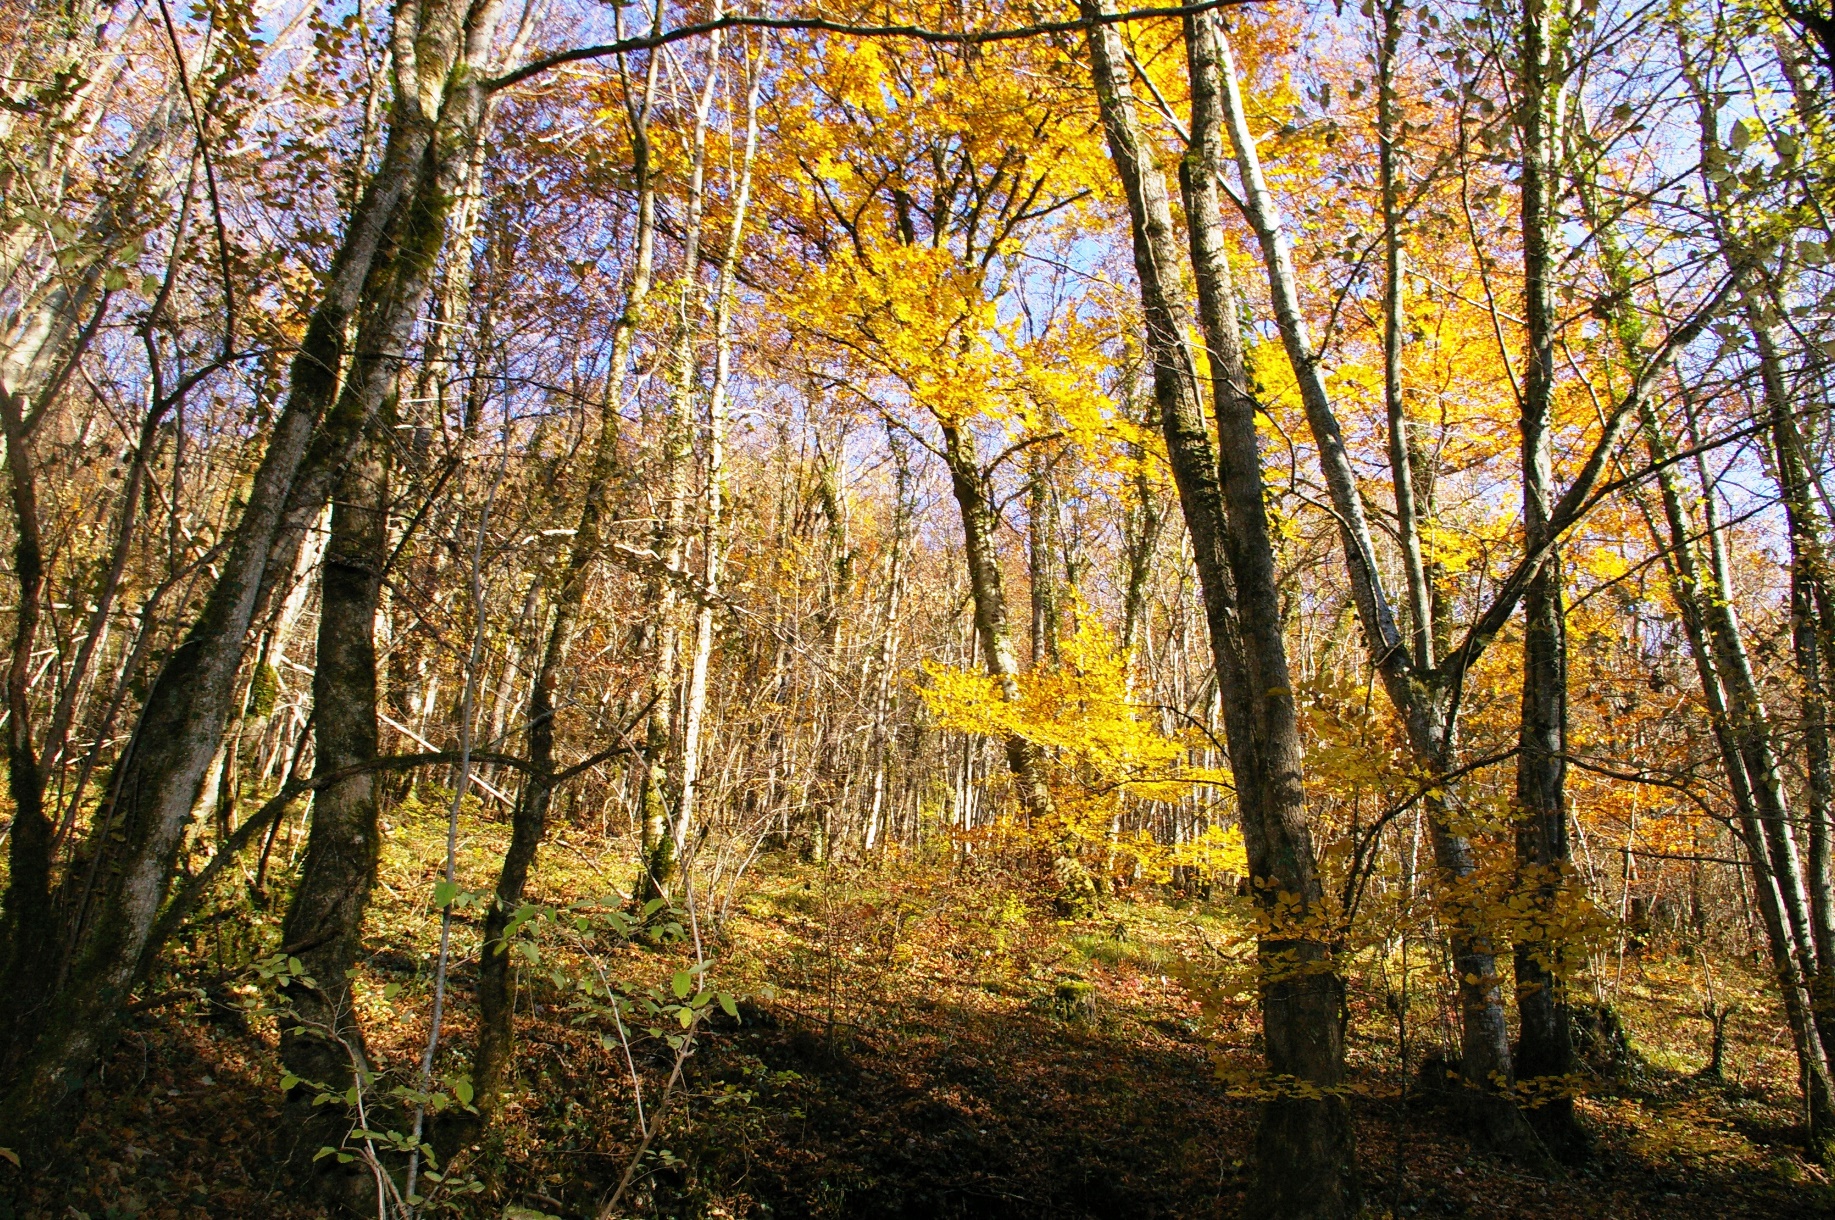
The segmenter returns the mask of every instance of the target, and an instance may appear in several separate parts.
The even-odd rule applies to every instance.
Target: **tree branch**
[[[977,46],[1155,18],[1177,18],[1222,8],[1248,5],[1257,0],[1202,0],[1188,5],[1138,9],[1024,26],[978,31],[944,31],[913,25],[880,25],[860,24],[819,17],[774,17],[734,15],[605,44],[572,49],[538,59],[485,82],[485,90],[494,92],[520,83],[564,64],[655,49],[680,41],[730,29],[752,29],[830,33],[865,38],[905,38],[936,45]]]

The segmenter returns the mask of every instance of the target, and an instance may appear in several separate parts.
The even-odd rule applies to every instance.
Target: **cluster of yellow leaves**
[[[1036,199],[1105,198],[1116,192],[1083,68],[1070,45],[1042,39],[1017,40],[960,54],[864,40],[818,39],[787,41],[780,49],[782,82],[771,103],[771,125],[782,147],[796,150],[809,182],[774,205],[810,233],[826,227],[826,217],[846,214],[861,233],[895,234],[893,199],[898,193],[921,203],[933,188],[949,189],[947,166],[999,167],[1001,173],[1023,180],[1044,180]],[[977,5],[916,6],[909,19],[932,17],[938,26],[997,25],[1028,19],[996,0]]]
[[[1107,362],[1104,330],[1070,313],[1031,333],[1019,314],[1002,315],[998,286],[987,271],[963,264],[951,251],[928,246],[888,243],[864,253],[846,252],[784,294],[785,318],[809,346],[809,356],[833,364],[837,348],[870,384],[856,387],[881,400],[896,396],[953,427],[977,418],[999,421],[1020,434],[1057,430],[1095,457],[1121,452],[1127,442],[1138,441],[1138,428],[1116,411],[1098,379]]]
[[[1005,343],[1012,329],[1002,326],[997,305],[986,293],[978,270],[961,265],[948,251],[923,246],[891,245],[877,250],[871,259],[849,251],[786,294],[787,316],[799,331],[820,343],[837,345],[864,368],[895,381],[911,399],[950,424],[965,420],[1019,389]]]
[[[1247,873],[1241,830],[1214,821],[1185,842],[1162,846],[1145,833],[1123,834],[1116,824],[1123,800],[1175,802],[1231,788],[1228,769],[1195,765],[1191,760],[1197,741],[1167,735],[1156,725],[1153,711],[1137,702],[1130,691],[1128,654],[1118,651],[1111,636],[1092,615],[1079,614],[1075,631],[1063,647],[1059,663],[1018,677],[1016,699],[1007,698],[999,681],[979,672],[927,663],[921,695],[938,725],[1001,740],[1019,738],[1032,743],[1048,766],[1055,805],[1055,825],[1010,829],[1060,841],[1097,846],[1125,857],[1148,875],[1162,879],[1174,867],[1196,867],[1213,875]]]

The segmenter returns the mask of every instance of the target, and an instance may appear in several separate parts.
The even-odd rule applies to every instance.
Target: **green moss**
[[[1175,960],[1176,955],[1162,945],[1131,938],[1118,937],[1112,934],[1085,934],[1073,936],[1070,941],[1071,949],[1086,960],[1095,961],[1111,967],[1127,965],[1158,970]]]
[[[1090,982],[1075,978],[1067,978],[1058,981],[1053,994],[1053,1006],[1059,1014],[1069,1019],[1086,1018],[1095,1016],[1097,995],[1096,987]]]
[[[256,718],[266,718],[273,712],[278,697],[280,686],[278,672],[272,664],[263,663],[256,670],[252,678],[248,701],[249,716]]]

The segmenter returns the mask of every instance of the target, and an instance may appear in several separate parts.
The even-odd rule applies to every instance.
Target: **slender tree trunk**
[[[1395,71],[1407,10],[1406,0],[1386,0],[1381,9],[1377,59],[1378,83],[1379,185],[1383,224],[1385,271],[1383,325],[1384,392],[1388,423],[1388,446],[1398,534],[1407,584],[1415,660],[1423,668],[1432,668],[1436,654],[1432,592],[1425,567],[1420,532],[1420,503],[1404,398],[1402,355],[1406,329],[1404,272],[1406,263],[1402,198],[1405,173],[1400,150],[1405,126],[1398,104]]]
[[[1020,699],[1018,662],[1013,652],[1004,587],[994,535],[995,521],[972,435],[956,422],[941,422],[944,456],[963,524],[965,560],[968,572],[976,631],[989,675],[996,680],[1008,702]],[[1005,753],[1016,784],[1020,805],[1030,819],[1049,817],[1053,807],[1035,744],[1015,735],[1005,741]]]
[[[1151,629],[1147,619],[1147,597],[1154,559],[1162,531],[1164,515],[1151,475],[1151,457],[1142,445],[1139,450],[1131,455],[1133,466],[1130,479],[1135,502],[1130,508],[1124,528],[1126,566],[1120,646],[1124,652],[1133,653],[1142,642],[1143,632]],[[1147,402],[1147,427],[1153,426],[1154,406],[1150,398]],[[1130,680],[1139,667],[1137,663],[1130,671]]]
[[[907,578],[906,557],[912,512],[910,504],[910,464],[907,446],[895,429],[888,423],[887,440],[895,465],[894,502],[881,636],[868,676],[873,681],[872,712],[868,758],[872,771],[871,794],[864,847],[868,851],[897,835],[897,827],[887,809],[886,785],[890,750],[889,722],[901,633],[899,617]]]
[[[744,150],[733,195],[731,227],[715,290],[714,312],[715,368],[708,402],[701,582],[703,586],[696,609],[684,723],[681,791],[675,826],[675,849],[679,857],[686,851],[695,813],[707,700],[707,686],[715,633],[715,597],[718,592],[724,536],[724,494],[727,405],[732,362],[731,317],[752,182],[752,170],[757,142],[757,106],[759,83],[755,70],[748,88]]]
[[[1799,1060],[1800,1080],[1808,1109],[1811,1144],[1826,1151],[1835,1132],[1835,1087],[1825,1041],[1812,1015],[1808,980],[1799,969],[1780,884],[1769,868],[1764,824],[1753,789],[1734,717],[1730,713],[1719,658],[1728,652],[1711,638],[1726,626],[1709,609],[1720,595],[1701,571],[1694,552],[1692,526],[1685,508],[1668,441],[1647,404],[1641,418],[1652,466],[1656,470],[1667,529],[1666,556],[1671,585],[1689,643],[1735,809],[1737,832],[1745,845],[1774,969]]]
[[[1048,455],[1035,445],[1030,457],[1027,488],[1028,518],[1028,557],[1031,617],[1029,638],[1031,664],[1036,667],[1055,661],[1058,653],[1058,507]]]
[[[1742,628],[1732,603],[1733,589],[1724,536],[1718,521],[1713,486],[1704,479],[1703,510],[1707,520],[1709,570],[1703,582],[1702,613],[1728,708],[1730,724],[1740,752],[1757,815],[1754,846],[1771,876],[1795,961],[1794,974],[1808,986],[1818,975],[1808,900],[1802,882],[1800,860],[1791,823],[1779,746],[1769,709],[1765,706]],[[1816,1016],[1825,1043],[1831,1041],[1829,1019],[1819,1012]]]
[[[371,772],[335,782],[315,792],[303,871],[282,926],[282,944],[303,963],[307,978],[290,982],[282,993],[292,1012],[281,1020],[280,1056],[288,1072],[305,1082],[287,1093],[286,1115],[294,1130],[293,1159],[300,1168],[310,1166],[315,1182],[329,1199],[358,1210],[374,1193],[373,1179],[360,1165],[340,1165],[336,1158],[313,1159],[320,1147],[341,1145],[357,1116],[343,1105],[318,1105],[319,1087],[341,1092],[369,1072],[369,1054],[354,1007],[349,975],[361,955],[363,917],[375,879],[380,847],[376,775]],[[321,606],[313,683],[315,771],[322,776],[374,761],[379,751],[375,631],[382,578],[378,565],[388,551],[388,496],[383,441],[371,441],[344,474],[335,498],[321,581]]]
[[[492,904],[485,914],[479,977],[479,1027],[472,1064],[474,1102],[481,1125],[495,1117],[513,1053],[516,982],[514,961],[503,938],[510,918],[522,903],[529,873],[545,833],[554,788],[557,690],[586,600],[592,568],[603,552],[611,495],[617,475],[623,393],[635,337],[652,285],[655,227],[655,188],[650,156],[649,127],[659,62],[653,56],[646,69],[643,98],[630,110],[636,210],[633,262],[625,286],[623,308],[613,327],[600,420],[580,512],[565,571],[555,595],[552,619],[531,689],[525,746],[530,766],[513,813],[511,841],[499,873]]]
[[[665,502],[659,524],[656,550],[670,569],[681,571],[688,551],[687,522],[688,481],[693,453],[693,397],[698,369],[695,344],[699,334],[700,255],[709,114],[720,74],[721,37],[718,31],[710,38],[705,81],[697,98],[690,140],[689,175],[683,225],[683,250],[675,317],[676,339],[674,379],[662,445]],[[676,686],[681,638],[680,595],[672,580],[664,580],[658,598],[654,670],[655,696],[646,731],[642,804],[647,876],[646,893],[662,895],[677,866],[675,837],[671,829],[671,796],[679,807],[679,770],[673,794],[670,789],[670,753],[676,726]],[[723,10],[717,1],[712,10],[716,19]]]
[[[1831,806],[1835,801],[1835,777],[1831,773],[1827,691],[1822,671],[1835,653],[1835,624],[1827,619],[1833,603],[1826,530],[1811,493],[1813,468],[1790,401],[1783,360],[1766,307],[1775,308],[1775,292],[1762,301],[1749,291],[1743,304],[1749,326],[1755,337],[1772,448],[1791,548],[1791,622],[1807,776],[1808,868],[1804,883],[1809,909],[1810,940],[1816,958],[1809,978],[1814,1009],[1825,1043],[1835,1039],[1835,895],[1831,895]]]
[[[1814,924],[1789,811],[1779,744],[1759,687],[1731,598],[1734,592],[1724,536],[1718,524],[1715,492],[1699,455],[1712,581],[1702,607],[1734,730],[1756,805],[1758,837],[1751,844],[1769,869],[1795,958],[1794,975],[1814,989],[1822,975]],[[1720,254],[1739,293],[1742,308],[1758,348],[1761,388],[1774,443],[1786,442],[1775,450],[1794,557],[1813,562],[1815,555],[1814,518],[1806,501],[1807,473],[1788,437],[1794,429],[1780,361],[1766,311],[1757,261],[1731,225],[1732,205],[1723,183],[1704,182]],[[1721,152],[1716,101],[1684,45],[1685,76],[1696,98],[1699,142],[1704,165]],[[1811,1005],[1812,1016],[1825,1046],[1835,1043],[1835,1012]]]
[[[1553,298],[1551,245],[1559,185],[1556,153],[1561,96],[1553,37],[1561,0],[1526,0],[1522,14],[1520,73],[1521,194],[1527,345],[1520,424],[1525,549],[1546,551],[1524,594],[1524,645],[1516,781],[1516,882],[1518,893],[1530,899],[1515,945],[1515,980],[1520,1029],[1516,1067],[1532,1124],[1552,1153],[1566,1162],[1582,1161],[1588,1149],[1564,1078],[1574,1067],[1556,903],[1571,880],[1565,798],[1567,683],[1565,616],[1560,559],[1550,520],[1555,500],[1551,432],[1558,318]]]

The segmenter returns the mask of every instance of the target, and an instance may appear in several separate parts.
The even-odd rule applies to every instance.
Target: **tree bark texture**
[[[400,10],[393,35],[397,105],[383,159],[354,212],[292,367],[289,397],[275,423],[217,578],[197,619],[153,685],[115,779],[116,802],[100,813],[84,867],[73,870],[62,910],[71,927],[68,963],[34,993],[6,997],[14,1011],[39,1010],[27,1043],[16,1040],[0,1107],[0,1142],[34,1148],[56,1124],[48,1121],[80,1088],[97,1056],[112,1043],[122,1007],[157,947],[148,942],[190,818],[226,725],[248,628],[271,575],[268,564],[286,521],[315,515],[394,379],[430,283],[449,203],[481,125],[485,95],[481,72],[498,10],[495,0],[447,0]],[[83,878],[95,869],[94,902]]]
[[[361,955],[363,918],[374,883],[380,848],[377,774],[366,772],[327,784],[315,793],[303,868],[282,928],[282,941],[304,965],[307,979],[288,982],[282,994],[292,1013],[281,1020],[280,1054],[287,1071],[305,1081],[288,1092],[285,1111],[294,1135],[292,1157],[329,1199],[357,1209],[374,1195],[373,1178],[360,1164],[340,1165],[335,1157],[312,1160],[320,1147],[340,1145],[357,1120],[354,1112],[339,1104],[317,1105],[318,1085],[341,1092],[360,1080],[368,1088],[369,1055],[353,1005],[349,975]],[[372,440],[346,470],[334,501],[321,578],[321,607],[313,681],[315,773],[322,777],[373,762],[380,752],[375,632],[382,577],[379,564],[388,551],[388,491],[383,440]]]
[[[1524,647],[1516,774],[1515,844],[1517,893],[1529,899],[1514,945],[1515,987],[1520,1029],[1516,1067],[1531,1123],[1553,1155],[1567,1162],[1583,1160],[1588,1146],[1563,1078],[1573,1069],[1573,1057],[1555,904],[1571,879],[1565,797],[1567,701],[1567,657],[1560,553],[1550,524],[1555,498],[1551,439],[1558,318],[1553,297],[1551,254],[1558,180],[1556,156],[1560,90],[1552,40],[1558,0],[1526,0],[1522,13],[1520,71],[1521,200],[1527,345],[1520,419],[1522,495],[1526,551],[1546,551],[1524,593]]]
[[[1348,1106],[1334,1090],[1342,1080],[1344,983],[1332,960],[1333,929],[1329,928],[1305,808],[1302,747],[1285,641],[1274,553],[1267,524],[1259,442],[1239,331],[1238,302],[1227,259],[1220,192],[1226,159],[1220,66],[1223,51],[1218,17],[1209,13],[1185,19],[1193,100],[1192,142],[1181,175],[1203,331],[1208,347],[1219,442],[1218,468],[1226,525],[1223,534],[1235,587],[1246,690],[1234,692],[1253,736],[1260,847],[1251,849],[1253,874],[1278,882],[1275,894],[1263,896],[1271,928],[1259,948],[1264,974],[1264,1029],[1271,1072],[1311,1085],[1267,1104],[1258,1138],[1258,1201],[1274,1215],[1329,1215],[1356,1209],[1355,1161]]]
[[[1344,1099],[1336,1092],[1343,1072],[1339,1017],[1343,989],[1332,961],[1305,812],[1300,754],[1265,521],[1252,404],[1244,392],[1234,316],[1215,203],[1218,124],[1214,116],[1216,33],[1206,17],[1186,28],[1193,77],[1195,146],[1185,175],[1192,217],[1191,249],[1200,281],[1219,398],[1219,427],[1226,452],[1221,467],[1210,442],[1189,328],[1192,320],[1182,287],[1181,254],[1163,176],[1138,128],[1121,36],[1108,26],[1089,33],[1096,88],[1110,153],[1127,194],[1157,407],[1202,587],[1243,831],[1266,926],[1259,939],[1260,999],[1273,1097],[1265,1104],[1258,1134],[1254,1209],[1282,1216],[1335,1217],[1353,1214],[1357,1205],[1352,1138]],[[1085,14],[1100,12],[1094,0],[1085,0]]]

